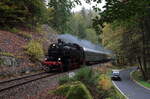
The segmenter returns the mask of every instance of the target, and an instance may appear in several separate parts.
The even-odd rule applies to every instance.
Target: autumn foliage
[[[34,59],[39,60],[44,56],[43,48],[41,44],[38,42],[34,41],[30,41],[28,45],[26,47],[25,45],[26,53],[31,57],[34,61]]]

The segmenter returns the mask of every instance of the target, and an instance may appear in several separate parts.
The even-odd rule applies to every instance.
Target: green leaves
[[[74,2],[70,0],[50,0],[48,5],[49,7],[49,8],[53,9],[53,13],[52,11],[53,14],[49,17],[53,17],[53,20],[48,20],[50,21],[49,24],[50,25],[57,30],[62,33],[64,33],[68,27],[67,26],[67,21],[68,21],[71,14],[71,10],[74,6],[75,2]]]
[[[18,0],[20,1],[16,0],[1,0],[0,3],[0,25],[3,26],[8,26],[12,27],[20,25],[33,23],[34,20],[34,24],[36,27],[37,23],[42,23],[46,20],[45,16],[46,17],[45,13],[47,10],[46,6],[43,0]]]
[[[121,21],[119,20],[124,20],[124,21],[134,17],[135,18],[139,18],[145,16],[147,13],[148,8],[149,10],[150,1],[148,0],[121,0],[123,1],[119,0],[106,0],[106,5],[104,6],[105,10],[104,11],[99,13],[99,14],[101,17],[99,21],[101,25],[105,22],[110,23],[111,23],[116,20]],[[96,2],[97,2],[102,0],[96,0]]]

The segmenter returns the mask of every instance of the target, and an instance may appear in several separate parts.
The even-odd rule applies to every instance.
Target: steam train
[[[66,71],[77,68],[80,68],[81,65],[86,64],[86,65],[102,62],[106,62],[110,60],[110,54],[98,51],[92,50],[93,49],[84,48],[77,44],[73,43],[66,43],[59,39],[58,38],[58,43],[54,43],[49,46],[48,50],[48,54],[46,56],[45,60],[42,62],[43,68],[46,72],[49,72],[54,70],[59,71]]]

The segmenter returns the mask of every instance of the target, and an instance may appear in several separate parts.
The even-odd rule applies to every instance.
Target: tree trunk
[[[143,40],[142,43],[143,44],[142,49],[142,54],[143,62],[143,66],[145,77],[144,75],[144,80],[148,80],[148,76],[147,78],[148,74],[147,76],[147,70],[146,57],[146,47],[145,49],[146,44],[145,39],[146,41],[145,36],[145,21],[144,19],[142,26],[143,24],[142,29],[142,33],[143,31],[142,36],[143,39],[141,40]]]
[[[141,58],[139,57],[137,57],[138,63],[139,63],[139,67],[142,73],[144,79],[146,79],[146,75],[142,66]]]

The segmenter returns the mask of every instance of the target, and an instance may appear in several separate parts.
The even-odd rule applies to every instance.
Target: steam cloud
[[[64,34],[62,35],[58,35],[58,39],[59,38],[65,42],[71,43],[75,43],[78,44],[84,48],[87,48],[95,51],[99,51],[105,53],[111,54],[112,52],[109,50],[104,49],[102,46],[98,45],[96,45],[92,43],[91,42],[86,40],[82,40],[78,38],[75,36],[68,34]]]

